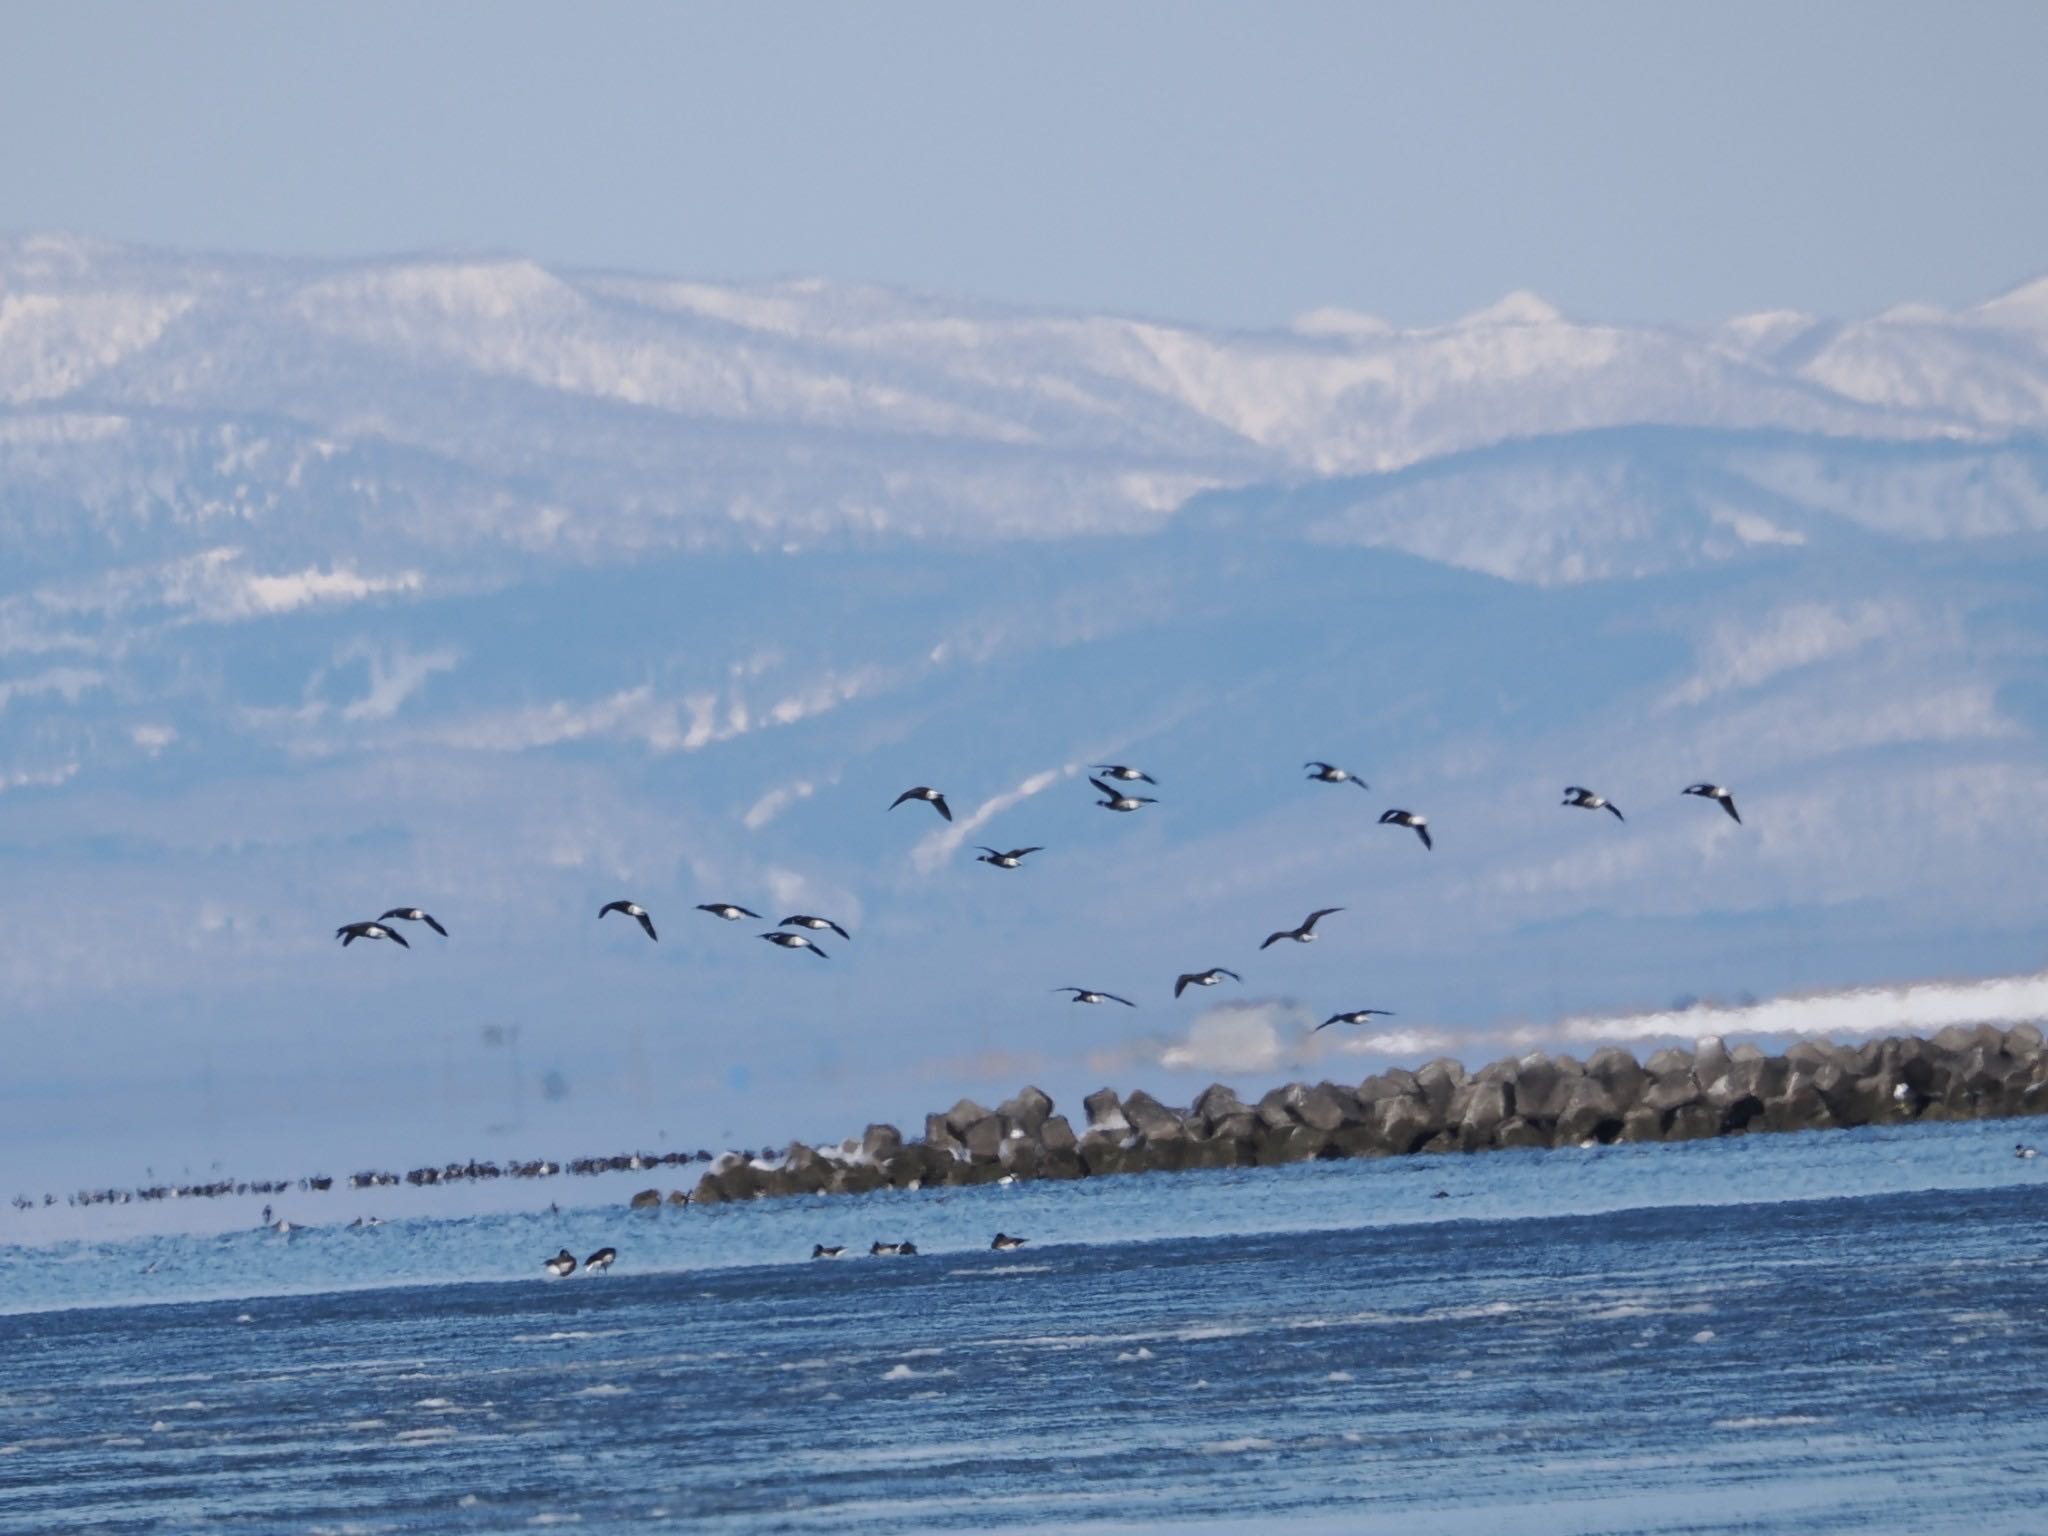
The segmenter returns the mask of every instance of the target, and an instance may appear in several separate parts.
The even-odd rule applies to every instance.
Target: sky
[[[7,4],[0,94],[0,230],[54,230],[199,249],[334,256],[445,248],[517,252],[555,263],[741,280],[800,273],[862,278],[1011,302],[1264,327],[1316,306],[1340,304],[1404,324],[1441,323],[1524,286],[1585,317],[1686,324],[1784,306],[1855,315],[1906,299],[1958,304],[2037,275],[2048,243],[2048,200],[2032,195],[2048,130],[2048,10],[2036,4],[1441,5],[1139,3],[889,7],[197,4],[173,7]]]

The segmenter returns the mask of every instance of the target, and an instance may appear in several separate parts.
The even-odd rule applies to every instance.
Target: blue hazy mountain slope
[[[817,283],[750,288],[555,274],[525,263],[244,263],[24,239],[0,256],[0,964],[11,1046],[0,1147],[36,1188],[158,1161],[402,1161],[481,1152],[832,1135],[1038,1079],[1067,1106],[1106,1078],[1170,1091],[1228,1073],[1247,1086],[1305,1062],[1354,1078],[1386,1055],[1481,1052],[1570,1013],[2040,964],[2026,891],[2044,855],[2048,355],[2031,291],[1954,316],[1690,334],[1572,325],[1529,299],[1441,332],[1250,335],[1041,314]],[[842,920],[822,965],[692,909],[715,899]],[[335,925],[417,901],[453,936],[338,949]],[[1095,809],[1085,770],[1108,760],[1153,770],[1160,804],[1128,817]],[[1384,1037],[1305,1036],[1314,1018],[1368,1004],[1398,1011]],[[1174,1001],[1174,975],[1217,963],[1244,971],[1243,988]],[[1344,906],[1308,948],[1256,944],[1319,906]],[[1073,1008],[1049,989],[1072,983],[1131,995],[1138,1011]],[[1677,792],[1699,777],[1735,786],[1745,825]],[[1628,823],[1558,808],[1567,782],[1609,794]],[[656,913],[660,944],[596,910],[623,895]],[[979,842],[1046,847],[1018,872],[973,863]],[[1302,782],[1307,757],[1356,768],[1372,791]],[[1429,814],[1437,850],[1375,820],[1388,805]],[[889,801],[918,782],[947,790],[957,821]],[[516,1061],[481,1031],[519,1026]]]

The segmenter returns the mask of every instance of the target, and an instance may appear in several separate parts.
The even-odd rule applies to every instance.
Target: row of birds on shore
[[[578,1260],[568,1248],[564,1247],[543,1263],[544,1272],[556,1278],[564,1278],[576,1272],[579,1266]],[[580,1263],[585,1274],[600,1274],[609,1270],[619,1257],[616,1248],[608,1246],[599,1249]],[[884,1242],[877,1239],[868,1250],[869,1256],[916,1256],[920,1253],[913,1241]],[[998,1231],[990,1245],[991,1251],[1012,1251],[1025,1245],[1030,1239]],[[842,1245],[816,1244],[811,1253],[812,1260],[830,1260],[844,1257],[848,1250]]]

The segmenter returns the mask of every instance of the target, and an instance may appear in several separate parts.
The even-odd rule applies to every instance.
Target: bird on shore
[[[545,1261],[544,1268],[549,1274],[556,1277],[564,1277],[574,1272],[577,1267],[577,1259],[564,1247],[557,1255]]]
[[[1335,1024],[1340,1024],[1352,1026],[1365,1025],[1372,1017],[1393,1017],[1393,1011],[1373,1008],[1367,1008],[1334,1014],[1315,1027],[1314,1033]]]
[[[759,914],[741,906],[729,903],[698,904],[697,909],[728,921],[737,921],[743,918],[762,920]]]
[[[1178,999],[1188,986],[1214,987],[1225,977],[1241,982],[1242,978],[1236,972],[1220,967],[1214,967],[1199,973],[1184,973],[1177,978],[1174,989],[1174,996]]]
[[[1594,810],[1606,809],[1618,820],[1625,821],[1625,817],[1614,804],[1592,790],[1579,786],[1567,786],[1564,791],[1565,799],[1562,804],[1566,806]]]
[[[378,921],[387,923],[394,919],[422,923],[444,938],[448,936],[445,927],[430,914],[418,907],[393,908],[382,914]]]
[[[1318,782],[1338,784],[1348,782],[1353,783],[1364,789],[1371,788],[1368,783],[1346,769],[1326,762],[1310,761],[1303,765],[1309,780]]]
[[[992,1240],[991,1247],[993,1251],[1010,1251],[1025,1245],[1030,1240],[1020,1236],[1011,1236],[1000,1231]]]
[[[586,1274],[594,1274],[606,1272],[617,1260],[617,1252],[615,1248],[606,1245],[589,1256],[584,1262],[584,1270]]]
[[[1381,815],[1378,823],[1405,827],[1415,831],[1426,849],[1433,849],[1433,843],[1425,816],[1402,809],[1389,809]]]
[[[899,795],[888,809],[892,810],[907,801],[917,800],[930,804],[948,823],[954,819],[944,796],[940,791],[928,786],[915,786]]]
[[[1157,786],[1157,780],[1148,773],[1128,765],[1116,764],[1097,764],[1092,766],[1093,770],[1109,778],[1122,782],[1143,782]]]
[[[1117,995],[1090,989],[1069,986],[1053,988],[1052,991],[1072,994],[1071,1001],[1077,1004],[1099,1004],[1105,1002],[1115,1002],[1131,1007],[1137,1006],[1129,1000]]]
[[[1314,942],[1317,936],[1314,932],[1315,926],[1322,918],[1346,910],[1342,908],[1316,909],[1297,928],[1275,932],[1265,939],[1259,947],[1262,950],[1282,940],[1289,940],[1304,944]]]
[[[1002,869],[1015,869],[1020,867],[1024,858],[1033,853],[1044,850],[1039,846],[1022,847],[1000,852],[985,845],[975,845],[983,850],[977,857],[977,862],[983,862]]]
[[[1689,786],[1681,791],[1682,794],[1717,801],[1732,819],[1741,825],[1741,819],[1730,790],[1723,786],[1711,783],[1701,782]]]
[[[345,948],[357,940],[389,940],[404,948],[411,947],[403,935],[385,925],[382,921],[363,921],[345,924],[336,930],[335,935]]]
[[[826,1259],[837,1259],[843,1256],[845,1249],[840,1245],[828,1246],[819,1244],[814,1246],[811,1256],[813,1260]]]
[[[606,915],[616,911],[636,919],[651,940],[659,941],[655,927],[647,910],[630,900],[620,899],[606,904],[600,909],[599,916],[600,920]]]
[[[893,1243],[884,1243],[878,1240],[871,1245],[870,1256],[914,1256],[917,1252],[914,1244],[908,1241]]]
[[[805,950],[821,958],[829,958],[828,954],[802,935],[781,931],[763,932],[760,937],[785,949]]]
[[[1103,808],[1120,812],[1133,812],[1145,805],[1156,803],[1156,798],[1131,795],[1116,790],[1099,779],[1091,776],[1088,783],[1105,798],[1097,803]]]
[[[776,926],[783,928],[798,927],[814,931],[832,931],[841,938],[850,941],[850,933],[835,921],[812,915],[800,914],[782,918]]]

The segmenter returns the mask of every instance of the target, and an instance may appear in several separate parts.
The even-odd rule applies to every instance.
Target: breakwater
[[[894,1125],[871,1124],[861,1137],[822,1149],[795,1142],[778,1158],[726,1155],[702,1175],[690,1200],[702,1204],[794,1194],[857,1193],[880,1189],[1278,1164],[1316,1159],[1695,1140],[1709,1137],[2048,1114],[2048,1056],[2039,1027],[1947,1027],[1931,1038],[1893,1037],[1852,1046],[1808,1039],[1778,1055],[1709,1037],[1692,1050],[1662,1049],[1641,1061],[1626,1049],[1603,1047],[1586,1058],[1540,1052],[1496,1061],[1473,1072],[1449,1058],[1377,1074],[1359,1083],[1288,1083],[1248,1103],[1227,1085],[1212,1085],[1182,1109],[1145,1094],[1101,1089],[1084,1099],[1085,1124],[1077,1129],[1045,1093],[1031,1087],[992,1109],[966,1099],[927,1117],[922,1138],[906,1139]],[[637,1203],[656,1204],[660,1195],[648,1190]]]

